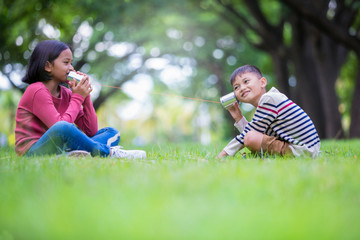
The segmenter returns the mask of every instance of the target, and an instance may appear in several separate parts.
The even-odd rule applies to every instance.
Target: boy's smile
[[[236,76],[235,80],[233,83],[233,89],[235,93],[235,95],[240,102],[249,103],[256,107],[257,107],[259,101],[261,97],[266,91],[265,89],[267,81],[264,77],[260,78],[255,74],[250,72],[246,72],[244,73]]]

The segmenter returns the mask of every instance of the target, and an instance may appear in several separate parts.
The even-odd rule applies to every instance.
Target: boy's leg
[[[250,151],[255,152],[260,152],[261,148],[261,145],[263,137],[264,134],[254,131],[251,131],[247,132],[244,138],[244,143],[245,147],[247,147]]]
[[[278,154],[283,156],[285,155],[292,154],[292,152],[289,146],[289,143],[276,139],[276,137],[268,136],[264,134],[254,131],[250,131],[245,135],[244,142],[245,146],[254,152],[260,152],[262,148],[262,150],[270,154]]]
[[[287,142],[276,139],[276,137],[264,135],[262,141],[261,147],[265,153],[266,152],[267,152],[271,154],[277,154],[283,156],[288,155],[292,155],[292,152],[289,146],[289,143]]]
[[[72,150],[83,150],[89,152],[93,155],[108,156],[110,152],[110,148],[106,144],[102,144],[94,141],[87,136],[81,131],[73,124],[64,121],[60,121],[53,125],[29,150],[26,154],[28,156],[35,155],[58,154],[62,153],[66,149],[68,148]]]

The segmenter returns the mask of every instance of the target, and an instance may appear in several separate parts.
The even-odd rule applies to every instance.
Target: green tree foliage
[[[317,78],[324,79],[324,74],[316,68],[305,65],[317,66],[316,53],[327,53],[329,57],[333,52],[328,48],[323,52],[317,51],[307,58],[303,55],[306,51],[298,46],[303,46],[299,39],[308,41],[317,35],[321,36],[321,44],[326,46],[326,41],[332,43],[335,49],[343,49],[342,45],[325,39],[327,35],[306,21],[284,1],[273,0],[269,1],[221,1],[209,0],[195,1],[135,0],[121,1],[105,0],[53,1],[16,0],[12,1],[0,1],[0,70],[3,76],[10,80],[14,88],[23,91],[25,86],[19,84],[32,49],[41,40],[51,38],[58,39],[70,44],[73,48],[75,68],[89,74],[97,86],[93,96],[96,109],[104,107],[113,111],[124,101],[129,102],[131,97],[116,88],[110,88],[103,85],[123,88],[129,81],[150,86],[150,91],[168,93],[212,100],[217,100],[220,96],[232,91],[228,79],[232,71],[237,67],[244,64],[253,64],[259,66],[267,77],[271,87],[275,85],[306,108],[312,116],[323,137],[335,137],[334,131],[327,132],[327,128],[337,128],[341,122],[330,121],[325,112],[331,112],[340,119],[338,108],[339,102],[324,106],[325,96],[335,96],[334,85],[341,67],[347,57],[339,57],[339,64],[332,68],[332,82],[327,90],[334,95],[319,92]],[[212,120],[209,126],[212,132],[228,133],[233,131],[230,115],[217,104],[206,104]],[[167,108],[163,95],[153,95],[148,101],[152,105],[145,108]],[[149,117],[154,122],[160,122],[159,110]],[[289,78],[297,81],[296,87],[289,85]],[[203,105],[198,104],[194,114],[199,112]],[[226,130],[224,130],[224,117],[228,118]],[[305,69],[314,69],[317,74],[312,74]],[[166,138],[171,139],[174,134],[169,133]],[[352,101],[342,96],[341,100]],[[352,74],[344,74],[340,76],[348,77]],[[194,126],[193,133],[197,134]],[[137,81],[140,77],[144,81]]]

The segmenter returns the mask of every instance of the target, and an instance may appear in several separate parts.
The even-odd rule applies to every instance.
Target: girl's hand
[[[74,94],[75,93],[82,95],[85,99],[92,91],[93,90],[90,83],[88,75],[85,74],[80,72],[76,72],[79,74],[85,76],[79,81],[81,82],[77,82],[74,78],[73,80],[69,82],[69,86]]]
[[[233,118],[234,118],[236,122],[239,122],[242,118],[243,116],[241,112],[240,107],[238,103],[239,102],[234,102],[232,106],[228,108],[228,110]]]

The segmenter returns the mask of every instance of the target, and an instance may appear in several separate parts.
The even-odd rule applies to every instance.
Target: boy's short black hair
[[[45,66],[47,61],[53,64],[54,60],[58,57],[63,50],[70,49],[69,45],[66,44],[60,41],[54,40],[44,40],[37,45],[32,53],[28,64],[26,73],[22,80],[24,82],[29,84],[37,82],[45,82],[51,79],[51,77],[45,70]]]
[[[230,78],[230,82],[232,86],[233,84],[233,83],[238,75],[241,75],[245,73],[252,73],[256,74],[259,78],[262,78],[263,76],[261,72],[258,67],[257,67],[253,65],[245,65],[236,69],[232,74]]]

